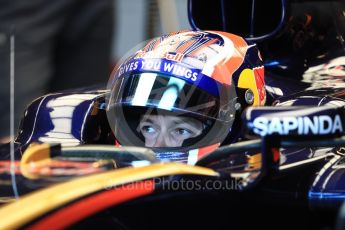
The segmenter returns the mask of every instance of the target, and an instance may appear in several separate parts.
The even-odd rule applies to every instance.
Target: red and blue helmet
[[[149,40],[141,49],[134,52],[114,69],[108,84],[110,91],[108,106],[108,119],[118,143],[124,146],[144,146],[152,148],[156,153],[158,158],[186,162],[192,164],[204,155],[216,149],[228,136],[232,129],[236,118],[243,108],[249,105],[264,105],[266,98],[264,83],[264,70],[261,58],[255,44],[250,44],[240,37],[229,33],[214,31],[180,31]]]

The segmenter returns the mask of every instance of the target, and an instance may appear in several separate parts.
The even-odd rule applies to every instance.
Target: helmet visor
[[[196,116],[200,118],[229,121],[233,120],[233,107],[227,106],[220,109],[222,105],[222,100],[219,96],[213,95],[197,87],[197,85],[193,85],[179,78],[170,76],[160,75],[156,73],[143,73],[139,74],[135,74],[129,77],[124,76],[116,81],[111,94],[110,107],[123,106],[132,106],[149,108],[175,112],[181,115]],[[228,112],[228,116],[223,115]]]

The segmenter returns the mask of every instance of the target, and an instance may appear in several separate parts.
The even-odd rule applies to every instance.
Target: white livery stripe
[[[193,149],[195,150],[191,150],[189,151],[188,160],[188,164],[191,165],[195,165],[196,161],[197,163],[198,158],[198,154],[199,150],[197,149]]]

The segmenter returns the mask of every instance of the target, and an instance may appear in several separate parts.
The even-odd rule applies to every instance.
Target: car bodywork
[[[34,101],[28,108],[25,114],[15,144],[16,163],[15,176],[20,196],[26,195],[18,201],[11,202],[15,198],[12,191],[11,168],[8,145],[2,146],[2,174],[2,203],[13,203],[3,207],[0,212],[14,214],[2,223],[4,228],[30,226],[35,223],[40,228],[55,222],[72,211],[75,204],[79,211],[77,200],[91,199],[111,192],[125,194],[127,198],[116,199],[101,208],[74,217],[70,215],[65,222],[58,221],[61,225],[55,226],[63,228],[72,224],[113,205],[119,204],[157,193],[166,193],[171,200],[176,191],[161,189],[163,180],[165,184],[173,183],[178,175],[189,178],[192,174],[197,177],[191,180],[197,181],[201,178],[212,178],[212,181],[229,181],[235,185],[238,178],[244,179],[240,174],[244,171],[253,177],[248,184],[242,184],[237,188],[233,186],[228,189],[227,196],[237,197],[246,194],[252,199],[260,197],[262,203],[273,202],[277,206],[292,205],[298,207],[303,206],[310,210],[337,210],[344,199],[344,169],[343,146],[345,141],[339,133],[334,136],[314,134],[310,137],[284,135],[267,136],[222,147],[215,152],[203,157],[193,166],[171,163],[158,163],[152,152],[146,149],[114,148],[114,139],[105,117],[105,89],[72,93],[59,93],[44,96]],[[342,114],[344,104],[343,97],[345,89],[325,88],[321,89],[309,89],[277,99],[275,106],[255,108],[246,112],[247,118],[251,113],[251,119],[244,118],[249,134],[255,117],[265,117],[268,113],[273,114],[280,110],[279,117],[284,117],[281,113],[292,111],[296,119],[302,114],[309,117],[327,115]],[[137,185],[139,189],[126,190],[124,186],[129,186],[134,183],[149,184],[148,188]],[[247,170],[237,169],[246,162]],[[220,192],[207,189],[207,193]],[[161,195],[157,195],[157,200],[162,200]],[[169,179],[156,181],[169,176]],[[247,194],[251,190],[257,192]],[[59,144],[44,144],[50,142]],[[256,158],[256,153],[262,153]],[[71,210],[65,207],[71,205]],[[283,87],[278,89],[285,92]],[[46,212],[52,215],[45,216]]]

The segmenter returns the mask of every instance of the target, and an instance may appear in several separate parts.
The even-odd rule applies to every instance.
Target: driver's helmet
[[[235,119],[247,105],[264,105],[266,98],[264,87],[264,71],[261,58],[255,44],[250,44],[240,37],[229,33],[212,31],[180,31],[149,40],[141,49],[134,52],[114,69],[108,84],[110,95],[107,110],[108,119],[115,136],[117,145],[128,146],[139,146],[152,148],[155,152],[158,159],[177,161],[193,164],[201,157],[219,147],[231,132],[240,132],[240,130],[233,130]]]

